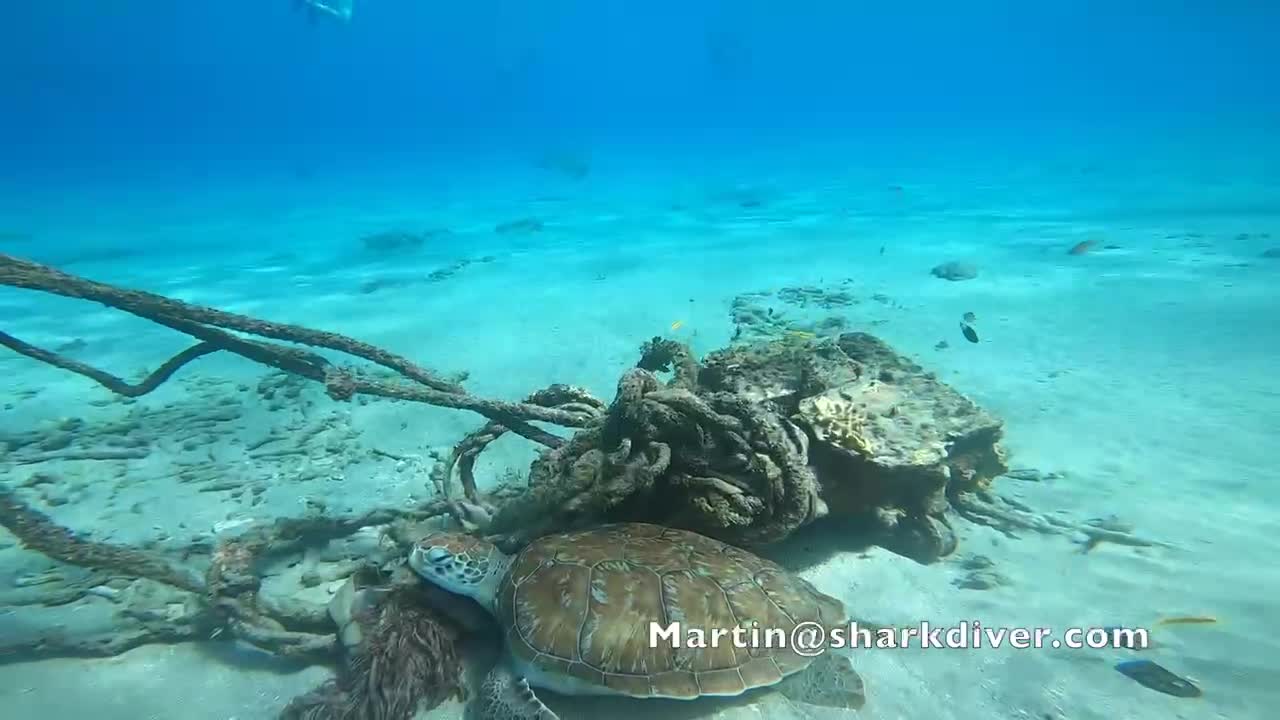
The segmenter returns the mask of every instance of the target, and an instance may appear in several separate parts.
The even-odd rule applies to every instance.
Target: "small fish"
[[[965,312],[962,318],[965,324],[972,324],[976,322],[976,315],[972,312]]]
[[[1094,248],[1097,243],[1095,240],[1086,240],[1078,243],[1071,247],[1066,253],[1070,255],[1082,255],[1087,253]]]
[[[670,330],[675,331],[679,330],[683,326],[684,322],[679,320],[674,322],[670,326]]]
[[[1115,667],[1116,670],[1146,687],[1171,696],[1186,698],[1200,697],[1203,693],[1197,686],[1190,681],[1175,674],[1161,666],[1149,660],[1135,660],[1118,663]]]
[[[811,332],[801,331],[797,331],[793,330],[791,331],[787,331],[787,335],[797,338],[802,339],[811,339],[816,338],[816,334]]]
[[[1160,619],[1155,623],[1158,625],[1172,625],[1195,624],[1212,624],[1217,622],[1217,618],[1210,616],[1175,616]]]
[[[967,324],[962,322],[960,326],[963,335],[970,343],[979,343],[979,338],[973,327]]]

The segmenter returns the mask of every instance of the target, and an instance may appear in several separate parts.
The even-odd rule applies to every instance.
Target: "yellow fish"
[[[1158,619],[1156,623],[1158,625],[1204,624],[1212,624],[1217,622],[1217,618],[1210,616],[1177,616]]]
[[[683,325],[683,321],[677,320],[670,325],[670,330],[675,331],[679,330]]]
[[[810,332],[802,331],[793,331],[795,330],[786,332],[789,335],[801,339],[811,339],[816,338],[816,334]]]

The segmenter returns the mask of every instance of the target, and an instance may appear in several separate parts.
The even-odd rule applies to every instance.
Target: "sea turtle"
[[[791,699],[815,705],[853,709],[863,705],[863,685],[846,657],[830,650],[811,657],[763,641],[744,647],[727,638],[716,647],[674,647],[669,638],[653,644],[650,624],[665,629],[678,620],[684,637],[694,628],[711,633],[715,628],[755,627],[763,631],[779,628],[789,640],[790,629],[805,622],[836,628],[847,621],[843,605],[780,566],[741,549],[695,533],[648,524],[626,523],[540,537],[511,557],[483,539],[456,532],[433,533],[419,541],[409,555],[409,565],[426,580],[452,592],[472,598],[489,610],[500,623],[505,642],[503,659],[486,678],[475,702],[484,720],[557,720],[557,716],[536,697],[532,688],[543,688],[567,695],[612,695],[646,698],[692,699],[703,696],[736,696],[753,689],[774,686]]]

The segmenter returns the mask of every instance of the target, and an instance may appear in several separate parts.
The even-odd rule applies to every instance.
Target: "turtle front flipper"
[[[486,677],[475,700],[478,720],[559,720],[559,717],[539,700],[525,679],[516,677],[505,665],[499,664]]]
[[[789,699],[799,703],[831,708],[857,710],[865,704],[865,693],[863,681],[853,668],[850,659],[846,656],[827,651],[817,656],[805,670],[785,678],[777,686],[777,690]]]

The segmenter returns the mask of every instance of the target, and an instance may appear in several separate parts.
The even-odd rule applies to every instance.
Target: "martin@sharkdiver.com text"
[[[861,626],[856,622],[830,628],[816,622],[804,622],[788,629],[750,625],[727,628],[702,628],[675,622],[665,624],[654,622],[649,624],[649,643],[651,647],[702,649],[725,647],[748,649],[790,649],[798,655],[815,656],[829,649],[997,649],[1009,647],[1016,649],[1090,649],[1119,648],[1142,649],[1148,647],[1149,632],[1145,629],[1114,627],[1085,628],[1073,627],[1060,631],[1044,627],[1015,627],[987,626],[976,620],[960,622],[954,625],[935,625],[925,622],[909,627]]]

